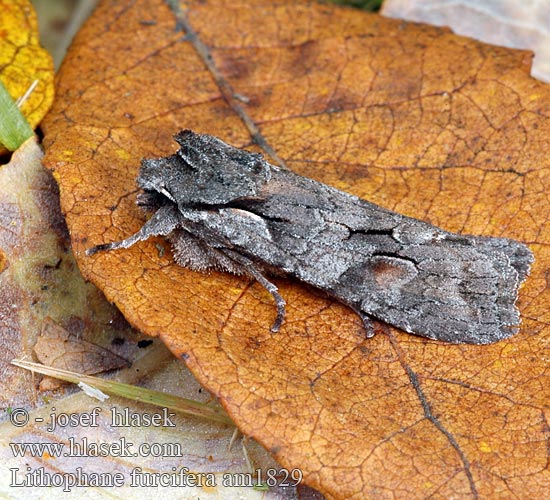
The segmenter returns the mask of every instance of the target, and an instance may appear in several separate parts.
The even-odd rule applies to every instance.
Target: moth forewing
[[[150,198],[148,208],[155,207],[156,211],[139,232],[121,242],[99,245],[86,253],[124,248],[154,235],[165,235],[172,242],[175,260],[183,266],[200,271],[214,269],[252,276],[271,293],[277,306],[277,317],[271,329],[276,332],[284,321],[285,303],[276,286],[265,276],[269,273],[286,274],[318,288],[351,307],[365,320],[375,318],[414,334],[454,343],[485,344],[509,337],[518,331],[520,318],[516,303],[519,287],[528,274],[533,257],[527,246],[514,240],[449,233],[426,222],[401,215],[316,181],[270,165],[257,154],[235,148],[212,136],[183,131],[175,135],[180,148],[174,156],[142,161],[138,184]]]

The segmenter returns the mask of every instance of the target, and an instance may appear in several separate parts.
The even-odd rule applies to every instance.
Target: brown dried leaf
[[[46,318],[43,323],[41,332],[33,349],[35,354],[40,362],[45,365],[78,373],[90,375],[130,366],[129,361],[107,349],[71,334],[65,329],[53,322],[50,318]],[[48,386],[44,385],[45,379],[41,381],[41,390],[51,390],[61,384],[47,376]]]
[[[491,46],[450,34],[447,30],[395,21],[342,8],[305,2],[203,2],[196,0],[177,20],[190,31],[183,37],[174,16],[163,2],[103,3],[77,37],[59,76],[59,99],[46,124],[47,162],[58,180],[75,251],[84,275],[101,287],[132,324],[149,334],[160,336],[177,356],[181,356],[202,384],[217,396],[243,432],[261,442],[286,468],[301,467],[307,483],[331,498],[466,498],[504,495],[542,497],[550,479],[547,467],[547,405],[550,386],[543,352],[547,341],[548,287],[546,277],[549,262],[545,176],[550,163],[546,152],[550,127],[550,89],[529,77],[530,54]],[[491,346],[449,346],[402,333],[381,324],[376,337],[367,340],[356,314],[292,280],[276,280],[288,304],[288,319],[278,335],[269,332],[275,309],[265,290],[244,278],[221,274],[202,275],[175,266],[169,252],[159,252],[160,239],[87,259],[84,250],[94,244],[120,239],[139,229],[144,217],[135,206],[135,178],[140,159],[174,151],[171,135],[182,127],[214,134],[239,147],[257,141],[265,152],[273,151],[292,169],[408,215],[424,219],[452,231],[510,237],[528,242],[537,255],[532,273],[521,293],[523,333]]]
[[[0,401],[4,407],[32,406],[36,399],[30,378],[22,375],[21,370],[10,364],[13,358],[30,356],[45,319],[50,317],[73,334],[105,346],[115,337],[135,338],[135,333],[116,309],[107,303],[95,286],[84,282],[70,252],[67,230],[61,214],[56,183],[41,163],[43,152],[34,137],[23,144],[13,155],[10,163],[0,167],[0,370],[3,375],[0,381]],[[125,355],[136,351],[135,342],[129,342],[118,349],[118,354]]]

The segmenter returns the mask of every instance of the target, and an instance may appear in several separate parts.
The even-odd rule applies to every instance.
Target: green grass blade
[[[0,82],[0,143],[4,145],[9,151],[14,151],[34,133],[32,129],[1,81]]]

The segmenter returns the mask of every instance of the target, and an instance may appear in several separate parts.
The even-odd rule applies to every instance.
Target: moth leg
[[[179,222],[177,207],[170,205],[165,205],[157,210],[149,220],[143,225],[139,231],[127,238],[121,241],[97,245],[86,250],[86,255],[91,256],[100,251],[113,250],[123,248],[127,248],[140,241],[145,240],[152,236],[162,235],[166,235],[172,232],[177,226]]]
[[[260,272],[252,266],[246,269],[274,298],[277,309],[277,316],[271,328],[271,332],[278,332],[284,320],[286,313],[286,302],[279,292],[277,287],[260,273]]]
[[[367,338],[371,338],[375,336],[374,324],[370,315],[367,314],[362,311],[357,311],[363,323],[363,325],[366,331],[366,336]]]
[[[270,293],[274,300],[277,308],[277,316],[271,328],[272,333],[278,332],[284,320],[286,313],[286,302],[280,294],[276,285],[271,282],[262,274],[251,260],[235,252],[228,250],[224,250],[224,253],[237,262],[242,265],[244,272],[255,279]]]

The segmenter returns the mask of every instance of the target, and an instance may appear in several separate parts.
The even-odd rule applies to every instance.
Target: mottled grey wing
[[[354,309],[360,314],[374,317],[411,333],[448,342],[486,344],[511,336],[518,331],[520,316],[515,304],[519,286],[528,272],[533,255],[525,245],[509,239],[480,237],[449,233],[427,223],[392,212],[338,190],[288,171],[277,171],[256,198],[242,200],[215,215],[210,214],[203,222],[208,230],[231,242],[233,248],[265,268],[279,269],[326,292]]]

